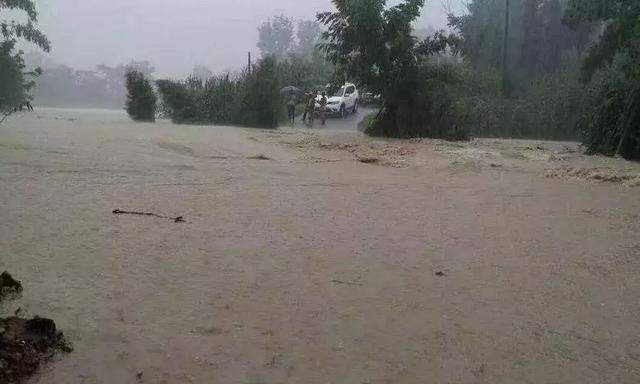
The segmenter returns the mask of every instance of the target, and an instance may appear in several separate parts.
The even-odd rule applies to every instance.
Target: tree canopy
[[[48,52],[52,46],[46,36],[36,28],[37,14],[35,3],[31,0],[0,0],[0,12],[6,16],[6,10],[21,11],[27,15],[27,23],[5,18],[0,18],[0,34],[2,38],[0,42],[0,112],[6,116],[19,106],[31,100],[29,92],[34,85],[33,78],[40,73],[39,69],[34,71],[26,71],[22,52],[16,53],[14,49],[19,39],[34,44],[41,49]]]
[[[278,59],[284,58],[290,51],[293,45],[294,29],[294,25],[292,20],[283,15],[279,15],[263,23],[258,29],[259,35],[259,39],[257,45],[261,52],[263,57],[272,56]]]
[[[640,1],[636,0],[570,0],[565,17],[565,22],[575,28],[586,22],[604,24],[604,30],[600,38],[589,50],[583,66],[584,74],[587,79],[591,77],[596,70],[612,63],[615,56],[620,53],[628,54],[636,63],[640,63]],[[632,71],[639,70],[636,66]]]
[[[35,4],[33,0],[0,0],[0,11],[7,10],[23,11],[27,17],[26,23],[17,21],[14,19],[0,19],[0,31],[4,40],[14,40],[21,39],[34,44],[46,52],[50,51],[51,45],[46,36],[38,30],[36,26],[38,15]]]
[[[628,158],[640,159],[640,1],[634,0],[569,0],[569,4],[565,17],[566,23],[574,27],[585,22],[599,23],[604,29],[599,39],[589,50],[582,66],[585,81],[591,80],[591,89],[596,96],[582,122],[582,127],[585,133],[585,143],[591,151],[609,154],[618,154]]]
[[[316,50],[316,46],[321,36],[322,31],[318,22],[311,20],[302,20],[298,22],[296,31],[297,43],[295,50],[295,53],[303,59],[308,59],[312,57]]]
[[[446,79],[444,74],[433,70],[427,59],[436,53],[444,51],[453,45],[455,39],[442,33],[432,36],[419,43],[414,36],[412,25],[419,16],[425,0],[404,0],[393,6],[387,6],[386,0],[333,0],[336,11],[320,13],[316,18],[327,27],[319,47],[346,78],[375,93],[381,94],[383,101],[383,109],[376,119],[370,132],[387,136],[445,136],[448,129],[446,119],[436,106],[433,90],[438,86],[433,82]]]
[[[557,72],[561,67],[563,55],[570,52],[580,53],[584,50],[592,36],[593,24],[582,22],[577,23],[573,29],[563,24],[563,14],[567,6],[566,0],[523,0],[512,1],[509,21],[510,31],[507,42],[507,62],[511,64],[505,69],[515,77],[519,89],[523,89],[533,76]],[[468,12],[460,16],[449,15],[450,25],[458,31],[462,40],[461,49],[464,56],[476,70],[486,71],[502,67],[504,27],[505,0],[471,0],[467,6]]]

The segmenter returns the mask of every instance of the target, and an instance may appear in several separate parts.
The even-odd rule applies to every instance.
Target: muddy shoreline
[[[22,311],[19,306],[14,312],[14,316],[4,318],[0,317],[0,382],[10,384],[18,384],[26,382],[30,377],[36,373],[42,364],[50,360],[57,351],[70,353],[73,349],[65,339],[63,333],[57,330],[56,325],[53,320],[36,316],[31,319],[26,319],[16,316]],[[0,275],[0,302],[7,300],[18,300],[23,290],[22,283],[14,279],[12,275],[5,271]]]

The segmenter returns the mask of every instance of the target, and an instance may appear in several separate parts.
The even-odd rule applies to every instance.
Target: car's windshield
[[[344,95],[345,88],[344,86],[339,89],[339,90],[332,94],[332,96],[336,96],[340,97]]]

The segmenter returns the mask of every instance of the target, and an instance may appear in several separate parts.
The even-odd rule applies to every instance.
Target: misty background
[[[93,70],[97,65],[104,64],[112,67],[135,60],[148,60],[155,68],[155,77],[181,77],[191,72],[196,65],[204,65],[216,72],[238,69],[246,63],[249,50],[257,57],[260,53],[256,46],[259,25],[271,17],[282,14],[297,20],[314,20],[316,13],[333,8],[330,0],[183,0],[179,2],[151,0],[111,0],[107,2],[100,0],[41,0],[36,3],[40,12],[39,25],[52,42],[53,50],[47,57],[56,63],[83,70]],[[446,8],[441,0],[431,0],[426,4],[416,28],[443,28],[446,23]],[[461,3],[455,0],[454,7],[461,9]]]

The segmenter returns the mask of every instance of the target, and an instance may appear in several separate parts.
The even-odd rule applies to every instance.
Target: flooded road
[[[370,139],[352,129],[286,129],[271,131],[226,127],[176,126],[167,122],[133,124],[120,112],[60,110],[42,110],[9,118],[0,128],[0,270],[8,270],[25,285],[22,299],[0,306],[2,316],[21,306],[23,316],[51,316],[74,344],[76,350],[49,363],[31,383],[135,383],[139,371],[145,383],[432,383],[638,383],[640,379],[640,194],[633,177],[640,174],[639,164],[581,155],[576,144],[494,140],[454,143],[426,140],[407,141]],[[162,218],[112,214],[113,209],[145,211],[168,217],[184,216],[185,224]],[[624,174],[620,182],[605,182],[575,169]],[[339,128],[349,128],[351,122],[331,120]]]

